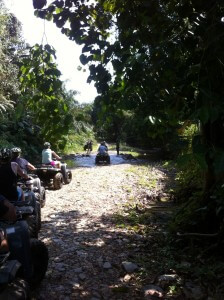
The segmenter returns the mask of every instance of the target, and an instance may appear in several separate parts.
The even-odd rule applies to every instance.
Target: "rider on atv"
[[[0,193],[0,219],[1,219],[9,221],[16,221],[16,219],[17,219],[15,206],[11,203],[3,196]]]
[[[29,187],[32,191],[34,191],[33,188],[35,188],[35,196],[39,199],[41,200],[41,206],[42,208],[45,204],[46,199],[45,198],[45,190],[40,180],[37,175],[34,174],[32,174],[36,172],[31,172],[37,170],[35,166],[34,166],[25,159],[20,157],[21,153],[21,149],[17,147],[11,149],[12,153],[12,162],[16,162],[20,167],[24,173],[29,174],[31,180],[28,182],[25,183],[30,184]],[[22,184],[24,190],[24,186],[26,191],[27,185]],[[19,180],[20,184],[22,183],[21,180]],[[39,195],[39,196],[37,195],[38,193]]]
[[[110,157],[108,153],[108,147],[105,142],[104,140],[100,145],[98,149],[98,152],[96,156],[95,161],[96,164],[102,163],[106,164],[104,163],[110,164]]]
[[[103,143],[102,141],[98,149],[98,153],[101,155],[103,155],[107,154],[108,150],[108,148],[105,142],[104,140]]]
[[[18,147],[16,147],[11,149],[12,153],[12,160],[10,161],[15,162],[20,166],[20,167],[24,173],[27,173],[28,170],[32,170],[30,171],[36,170],[35,166],[34,166],[25,159],[23,158],[21,158],[21,149]]]
[[[60,168],[61,166],[60,162],[58,161],[53,160],[53,158],[57,158],[55,159],[59,160],[63,159],[55,153],[55,152],[50,149],[51,147],[50,143],[49,142],[45,142],[44,144],[44,148],[42,152],[42,164],[49,165],[53,166],[54,167]]]
[[[21,188],[17,186],[17,175],[18,175],[26,179],[27,179],[31,178],[25,173],[24,173],[16,162],[11,162],[12,151],[9,149],[4,148],[0,150],[0,193],[10,201],[25,200],[24,198],[24,194]]]

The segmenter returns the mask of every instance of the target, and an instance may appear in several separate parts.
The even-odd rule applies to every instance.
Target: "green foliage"
[[[87,132],[80,131],[80,133],[74,133],[69,135],[67,139],[68,141],[64,150],[65,153],[74,153],[83,152],[83,147],[87,140],[90,139],[93,141],[95,141],[93,131],[90,130]]]
[[[38,137],[39,128],[32,122],[29,115],[22,115],[23,110],[23,106],[20,101],[20,83],[18,79],[20,61],[22,56],[26,54],[26,46],[22,37],[22,30],[20,22],[16,18],[16,17],[7,11],[2,1],[0,1],[0,32],[1,36],[0,59],[0,78],[1,82],[0,93],[0,109],[1,113],[0,118],[0,143],[2,147],[10,147],[17,146],[23,148],[23,154],[27,156],[28,154],[33,158],[37,154],[40,141]]]
[[[177,187],[176,191],[178,200],[183,202],[184,198],[189,197],[189,193],[193,193],[194,191],[202,189],[203,185],[203,173],[198,162],[194,159],[192,155],[190,154],[189,156],[187,155],[182,156],[178,161],[177,168],[178,168],[176,177]]]
[[[206,227],[202,228],[202,222],[204,226],[204,224],[207,216],[207,209],[203,210],[203,208],[201,211],[201,205],[199,201],[198,202],[198,197],[199,197],[203,196],[201,192],[197,193],[196,192],[188,198],[189,200],[183,204],[182,205],[178,212],[174,217],[172,221],[171,223],[170,221],[169,228],[170,232],[175,234],[179,231],[184,232],[205,232],[206,234],[208,228]]]
[[[131,172],[137,175],[139,179],[138,180],[138,184],[142,187],[144,187],[148,189],[148,190],[152,190],[156,188],[158,179],[158,175],[155,171],[153,167],[149,165],[145,165],[137,167],[130,167],[127,171],[127,172]]]
[[[189,1],[185,0],[157,1],[140,1],[102,0],[89,2],[90,1],[53,1],[49,6],[45,5],[35,11],[36,16],[53,21],[68,38],[83,46],[80,58],[81,63],[89,67],[90,74],[87,82],[94,81],[99,95],[94,104],[95,114],[102,120],[100,124],[96,122],[99,137],[107,134],[112,140],[119,135],[126,142],[140,144],[149,147],[161,145],[170,154],[175,158],[180,153],[185,155],[181,160],[182,165],[177,178],[180,184],[181,198],[188,199],[194,197],[185,212],[184,227],[191,218],[191,213],[196,223],[201,221],[201,226],[209,220],[216,227],[216,216],[213,209],[214,199],[211,198],[214,188],[220,180],[224,171],[224,128],[223,124],[224,116],[224,91],[223,87],[224,73],[224,46],[223,21],[224,5],[222,1]],[[188,126],[191,137],[179,136],[178,131],[187,124],[197,124],[198,131]],[[205,191],[200,198],[202,188]],[[118,113],[123,111],[123,117]],[[188,192],[181,187],[187,187]],[[207,210],[200,210],[205,206]],[[188,151],[182,151],[186,147]]]
[[[95,2],[81,1],[75,3],[71,1],[53,1],[48,7],[41,4],[41,8],[34,13],[38,16],[53,21],[68,38],[83,46],[80,59],[83,64],[89,66],[90,74],[88,82],[93,80],[104,105],[100,106],[103,115],[106,107],[111,107],[111,103],[117,109],[134,111],[138,124],[140,120],[139,132],[144,135],[144,139],[149,139],[153,137],[171,136],[179,124],[189,120],[201,123],[203,138],[201,142],[205,149],[199,153],[200,164],[211,164],[207,158],[212,149],[216,148],[220,141],[217,137],[217,123],[222,124],[224,113],[222,81],[223,77],[224,45],[222,16],[224,8],[221,2],[210,1],[190,2],[186,0],[180,1],[174,0],[162,3],[154,1],[124,1],[116,0],[112,2],[107,0],[100,0]],[[219,135],[224,131],[222,126]]]
[[[0,32],[1,36],[0,59],[0,77],[1,81],[0,94],[0,141],[2,146],[10,147],[17,146],[21,148],[24,156],[33,162],[40,162],[40,154],[42,149],[43,141],[49,140],[57,151],[65,148],[68,141],[74,137],[71,143],[73,147],[78,147],[78,140],[75,136],[92,136],[91,117],[91,113],[92,109],[91,105],[79,105],[75,98],[77,91],[66,91],[64,84],[60,79],[61,74],[57,67],[55,60],[56,56],[55,51],[50,45],[37,45],[30,47],[25,44],[22,38],[22,30],[21,25],[14,15],[9,13],[5,7],[2,1],[0,1]]]
[[[185,141],[185,147],[183,147],[181,152],[176,160],[176,169],[177,167],[176,180],[177,186],[175,191],[176,197],[179,202],[183,202],[188,201],[189,197],[191,197],[194,192],[198,191],[203,189],[203,181],[204,173],[206,169],[206,164],[203,165],[204,159],[203,161],[203,156],[200,156],[200,137],[198,134],[198,127],[194,124],[188,122],[179,129],[179,133]],[[194,151],[191,149],[194,148]]]
[[[42,46],[37,44],[30,49],[28,56],[24,58],[21,64],[20,72],[21,92],[22,92],[21,99],[22,97],[24,107],[31,112],[36,124],[40,125],[42,138],[51,142],[60,149],[64,149],[66,142],[66,137],[73,121],[73,117],[69,110],[69,104],[65,100],[64,92],[62,83],[60,79],[61,74],[54,61],[55,57],[55,50],[49,45]]]
[[[1,133],[0,138],[0,143],[2,147],[19,147],[22,149],[23,155],[28,158],[32,161],[40,162],[40,156],[42,145],[41,140],[38,134],[40,130],[40,128],[32,123],[32,120],[28,117],[24,117],[19,120],[15,120],[12,116],[12,121],[8,116],[1,118],[0,124],[0,129]]]
[[[0,90],[0,112],[2,113],[9,110],[13,108],[13,104],[15,104],[17,97],[19,93],[19,83],[17,79],[19,69],[18,68],[17,63],[21,54],[24,50],[24,42],[21,36],[21,25],[17,19],[13,15],[9,13],[5,7],[3,2],[1,0],[0,5],[0,34],[1,38],[0,57],[0,79],[1,83]]]

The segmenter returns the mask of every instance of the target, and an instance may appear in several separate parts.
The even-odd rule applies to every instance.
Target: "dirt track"
[[[141,244],[143,237],[124,228],[117,228],[112,219],[113,214],[119,212],[129,199],[139,192],[136,183],[138,179],[134,173],[127,172],[131,165],[138,167],[138,161],[126,161],[116,156],[114,152],[110,152],[111,158],[111,166],[94,166],[95,155],[77,159],[79,166],[72,170],[73,176],[72,182],[58,191],[48,190],[46,205],[42,210],[42,226],[40,237],[48,246],[50,259],[46,277],[37,291],[34,299],[61,299],[65,300],[82,299],[142,299],[142,294],[136,283],[132,283],[130,274],[125,271],[122,262],[128,261],[132,263],[132,251],[138,251],[138,247],[134,250],[135,244]]]

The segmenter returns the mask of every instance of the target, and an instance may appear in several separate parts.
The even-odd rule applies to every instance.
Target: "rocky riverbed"
[[[145,242],[145,236],[123,226],[116,226],[113,215],[121,213],[131,200],[138,210],[137,202],[140,196],[142,200],[149,201],[154,189],[160,189],[160,195],[166,173],[162,168],[153,167],[155,181],[153,189],[146,185],[139,184],[139,175],[135,172],[143,162],[132,159],[128,160],[121,156],[116,156],[114,152],[110,152],[111,158],[111,165],[95,166],[95,155],[93,154],[89,157],[76,157],[75,166],[72,170],[73,178],[71,183],[62,187],[61,191],[47,190],[46,206],[42,210],[42,227],[39,238],[47,245],[49,252],[49,266],[46,276],[41,285],[35,292],[32,299],[51,300],[56,299],[60,300],[87,299],[93,300],[102,299],[142,299],[146,297],[143,286],[139,283],[137,274],[141,271],[142,266],[135,262],[134,255]],[[154,296],[159,295],[160,291],[154,291]]]

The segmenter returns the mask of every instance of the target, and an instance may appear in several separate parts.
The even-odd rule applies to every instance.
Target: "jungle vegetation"
[[[88,82],[94,81],[99,95],[94,101],[94,111],[102,121],[98,126],[99,130],[112,131],[114,140],[122,134],[120,130],[129,127],[129,135],[124,136],[125,140],[146,145],[165,145],[170,142],[175,147],[183,137],[187,137],[187,146],[179,152],[183,155],[182,162],[187,162],[185,179],[183,183],[189,188],[189,182],[193,182],[192,187],[192,192],[186,201],[191,202],[193,196],[193,209],[189,209],[192,205],[185,206],[185,219],[181,218],[178,224],[202,232],[223,232],[223,207],[224,135],[224,108],[223,103],[224,55],[223,51],[224,39],[224,6],[222,1],[177,0],[163,1],[141,0],[99,0],[95,1],[81,0],[56,0],[49,3],[45,0],[39,1],[33,0],[36,16],[54,22],[69,39],[82,46],[81,63],[89,68],[90,74]],[[203,178],[199,186],[193,187],[195,181],[192,176]],[[201,189],[201,194],[194,197],[193,189]],[[207,226],[209,220],[211,225]]]
[[[56,62],[56,53],[52,46],[46,44],[30,46],[24,41],[22,33],[22,26],[15,16],[8,11],[1,0],[0,3],[0,28],[1,36],[0,59],[0,76],[1,80],[0,95],[0,131],[1,129],[0,142],[2,147],[21,147],[23,154],[33,160],[40,159],[40,152],[43,146],[44,141],[49,141],[57,151],[69,151],[73,152],[83,146],[84,141],[92,135],[93,137],[91,115],[91,105],[87,104],[79,104],[76,98],[77,91],[70,91],[66,90],[65,83],[61,81],[60,77],[61,73]]]
[[[141,1],[99,0],[93,2],[89,1],[59,0],[47,2],[33,0],[35,15],[55,23],[67,37],[82,46],[81,63],[89,68],[90,74],[87,82],[94,81],[98,94],[93,104],[80,105],[75,99],[76,91],[67,91],[60,77],[61,73],[56,64],[56,53],[52,46],[47,44],[30,47],[22,38],[22,28],[18,20],[6,10],[2,1],[0,1],[0,28],[1,32],[0,65],[1,86],[0,91],[0,111],[1,144],[5,146],[21,146],[27,154],[34,155],[39,153],[43,141],[49,140],[57,150],[66,151],[74,149],[76,141],[82,144],[87,137],[93,137],[93,127],[99,138],[105,137],[114,141],[120,139],[130,144],[146,147],[162,147],[167,158],[177,158],[182,165],[178,177],[180,183],[187,191],[182,200],[186,204],[181,216],[176,219],[177,224],[187,230],[223,234],[223,193],[224,151],[223,67],[223,36],[224,24],[223,13],[224,7],[221,1],[181,1],[171,0],[165,3],[148,0]]]
[[[21,23],[4,7],[3,0],[0,0],[0,80],[0,145],[6,147],[19,146],[28,158],[38,157],[44,141],[49,140],[57,151],[71,153],[78,150],[87,138],[102,138],[114,143],[117,139],[125,143],[146,149],[157,148],[162,149],[162,159],[168,163],[174,164],[177,171],[176,177],[177,187],[174,193],[174,199],[182,206],[170,225],[170,231],[175,234],[179,232],[202,235],[208,246],[213,243],[218,247],[223,246],[224,210],[224,98],[224,6],[223,1],[183,0],[156,1],[150,0],[33,0],[34,12],[37,17],[53,22],[69,39],[82,46],[81,64],[90,71],[88,82],[94,81],[98,94],[93,104],[79,104],[76,99],[77,91],[66,91],[65,83],[60,80],[61,73],[57,66],[55,49],[51,45],[45,44],[30,46],[23,40]]]

